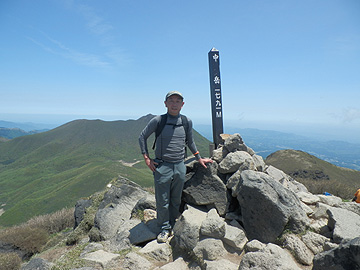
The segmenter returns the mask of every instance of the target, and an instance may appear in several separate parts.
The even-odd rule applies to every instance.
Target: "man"
[[[206,163],[213,163],[211,159],[201,157],[194,142],[192,132],[192,121],[188,118],[180,114],[180,111],[184,105],[183,96],[180,92],[172,91],[166,95],[164,103],[167,109],[166,120],[166,124],[160,120],[165,116],[156,116],[150,121],[141,133],[139,137],[139,144],[146,164],[154,175],[155,194],[157,211],[157,220],[161,231],[157,238],[160,243],[166,242],[170,235],[176,219],[178,217],[183,187],[185,180],[186,168],[184,163],[186,143],[200,164],[206,168]],[[147,141],[148,137],[153,133],[159,132],[160,123],[164,124],[161,132],[155,140],[155,159],[151,159],[148,152]]]

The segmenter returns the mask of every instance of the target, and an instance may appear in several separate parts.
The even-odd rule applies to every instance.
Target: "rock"
[[[241,173],[241,180],[237,186],[238,194],[237,198],[239,202],[243,219],[243,226],[249,239],[257,239],[265,243],[274,242],[279,235],[283,232],[285,226],[290,230],[296,233],[304,231],[309,222],[309,220],[301,206],[301,202],[294,193],[283,187],[281,184],[265,173],[246,170]]]
[[[196,246],[193,251],[198,261],[202,262],[205,260],[209,260],[213,261],[218,259],[222,257],[227,253],[225,249],[221,240],[217,239],[210,238],[206,238],[198,242]]]
[[[201,224],[206,219],[207,213],[199,210],[195,208],[188,205],[186,210],[182,214],[175,224],[173,229],[174,233],[174,239],[180,249],[191,251],[193,250],[199,241]]]
[[[228,180],[226,185],[229,190],[230,188],[233,197],[237,197],[238,194],[237,187],[241,179],[241,170],[238,170],[230,176]]]
[[[300,238],[293,234],[287,234],[283,237],[285,238],[283,245],[283,246],[291,252],[299,263],[306,265],[311,265],[314,257],[314,255],[310,249],[302,242]]]
[[[143,213],[144,213],[144,222],[146,223],[152,220],[155,220],[157,216],[157,212],[151,209],[145,209]]]
[[[113,186],[105,193],[104,198],[100,205],[95,217],[95,226],[99,229],[102,239],[106,240],[111,239],[115,235],[117,230],[125,221],[130,219],[132,210],[138,201],[142,198],[146,196],[146,192],[139,187],[134,183],[128,181],[122,180],[119,187]]]
[[[129,234],[129,239],[131,244],[135,245],[143,243],[156,239],[157,235],[155,232],[151,231],[147,225],[145,223],[141,222],[139,223],[129,230],[130,236]]]
[[[136,204],[132,210],[131,215],[131,217],[133,217],[137,215],[139,211],[143,211],[146,209],[151,209],[155,211],[156,209],[156,204],[155,195],[149,194],[147,194],[147,195],[139,200]]]
[[[317,195],[322,203],[323,203],[330,206],[335,206],[342,203],[342,199],[336,196],[330,195],[331,196],[321,195]]]
[[[88,253],[84,256],[83,257],[84,260],[91,261],[99,264],[103,267],[106,267],[111,261],[120,257],[120,255],[118,254],[110,253],[103,250],[97,250],[97,251],[89,253]]]
[[[223,159],[229,152],[225,147],[221,147],[219,148],[214,150],[212,155],[212,159],[218,163],[220,163]]]
[[[28,263],[24,264],[21,268],[21,270],[50,270],[54,265],[54,264],[44,259],[40,258],[32,258]]]
[[[327,225],[328,223],[328,219],[326,218],[319,218],[321,219],[313,220],[311,222],[309,228],[314,231],[314,232],[322,235],[329,238],[332,236],[332,233]]]
[[[258,251],[254,252],[249,252],[244,255],[241,261],[240,265],[238,269],[241,270],[265,269],[268,270],[301,270],[294,261],[292,257],[289,253],[278,246],[270,243],[264,248]]]
[[[99,270],[97,268],[93,267],[82,267],[78,268],[73,268],[70,270]]]
[[[314,213],[314,210],[306,204],[302,202],[301,201],[301,206],[304,211],[305,212],[307,216],[309,216]]]
[[[163,266],[158,269],[162,270],[187,270],[189,269],[186,263],[182,257],[178,258],[174,261]]]
[[[215,207],[220,215],[225,215],[228,205],[228,196],[226,187],[222,180],[217,175],[217,166],[216,162],[212,163],[213,164],[208,164],[208,168],[204,168],[199,164],[194,164],[195,173],[190,180],[185,183],[183,193],[183,199],[185,203],[202,206],[206,206],[210,209]]]
[[[330,206],[320,202],[319,201],[316,205],[316,207],[313,213],[310,217],[314,219],[328,218],[327,210],[331,207]]]
[[[237,133],[236,133],[232,135],[231,135],[226,138],[224,142],[224,146],[228,151],[229,152],[242,151],[246,151],[246,146],[245,146],[241,136]]]
[[[238,269],[238,265],[233,263],[228,260],[224,259],[221,259],[217,261],[205,261],[206,270],[220,270],[218,269],[225,270],[236,270]]]
[[[339,244],[334,243],[330,242],[326,242],[324,245],[324,251],[328,251],[339,247]]]
[[[75,228],[80,224],[83,219],[84,216],[86,212],[86,208],[90,207],[92,203],[92,201],[90,200],[85,200],[81,199],[76,202],[74,213],[74,217],[75,221],[74,228]]]
[[[262,172],[265,170],[266,165],[262,157],[258,155],[254,154],[253,156],[252,154],[252,159],[253,159],[256,170]]]
[[[288,186],[289,179],[290,177],[283,172],[283,171],[279,169],[274,167],[275,166],[270,165],[265,169],[265,173],[266,173],[270,176],[276,181],[280,183],[285,187],[287,188]]]
[[[114,236],[110,240],[110,250],[116,252],[131,248],[130,235],[130,230],[136,226],[141,223],[141,221],[137,219],[134,219],[130,220],[124,221],[121,227]]]
[[[302,202],[303,202],[308,205],[316,205],[316,203],[320,201],[320,198],[318,196],[314,195],[309,192],[298,192],[296,194]]]
[[[339,243],[343,241],[343,240],[347,241],[360,236],[360,216],[350,211],[340,208],[330,207],[327,211],[329,217],[328,226],[333,232],[332,238],[335,243]]]
[[[232,220],[232,224],[237,223],[235,226],[228,225],[227,223],[225,226],[225,230],[226,232],[224,238],[222,239],[225,243],[234,248],[237,252],[241,252],[244,248],[245,245],[248,241],[245,232],[241,226],[234,220],[233,222]]]
[[[237,171],[238,169],[245,170],[254,170],[255,168],[254,160],[252,158],[250,154],[244,151],[235,151],[237,152],[232,152],[227,155],[219,164],[219,172],[224,174],[233,173]]]
[[[325,243],[330,242],[330,239],[326,237],[316,233],[309,231],[306,234],[302,235],[301,239],[305,244],[313,253],[313,254],[317,254],[323,252],[324,250]]]
[[[256,240],[253,240],[249,242],[245,245],[245,249],[246,253],[249,252],[254,252],[259,251],[265,248],[266,246],[267,245],[263,243],[255,239]]]
[[[342,202],[336,205],[336,207],[337,207],[351,211],[358,215],[360,215],[360,204],[355,202]]]
[[[313,262],[313,270],[319,270],[340,269],[345,269],[343,270],[352,269],[360,269],[360,237],[357,237],[346,243],[342,244],[336,248],[316,255]]]
[[[217,210],[213,208],[207,213],[207,217],[206,218],[202,223],[200,230],[201,234],[205,236],[211,237],[219,239],[225,236],[225,221],[218,215]]]
[[[98,243],[89,243],[84,249],[80,255],[80,257],[84,257],[87,254],[95,251],[104,249],[104,246],[102,244]]]
[[[147,255],[148,256],[156,260],[156,261],[160,261],[169,262],[172,251],[170,245],[167,243],[157,243],[157,240],[154,240],[145,245],[139,252],[141,254]]]
[[[299,192],[308,192],[307,188],[303,184],[298,182],[291,178],[290,178],[287,184],[288,184],[287,188],[294,192],[296,195]]]
[[[148,260],[134,252],[132,252],[126,255],[121,269],[135,270],[139,270],[139,269],[143,270],[147,270],[151,268],[152,266],[152,265]]]

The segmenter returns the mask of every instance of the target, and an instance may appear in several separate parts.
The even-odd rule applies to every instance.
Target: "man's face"
[[[178,115],[181,109],[184,104],[184,103],[181,97],[177,95],[172,95],[164,102],[166,107],[167,107],[168,111],[169,114],[174,116]]]

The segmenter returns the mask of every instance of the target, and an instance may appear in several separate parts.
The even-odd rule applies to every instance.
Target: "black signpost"
[[[221,85],[220,74],[220,64],[219,51],[213,47],[208,54],[209,65],[210,85],[211,102],[212,114],[213,141],[215,148],[221,143],[222,139],[219,135],[223,133],[223,124],[222,101]]]

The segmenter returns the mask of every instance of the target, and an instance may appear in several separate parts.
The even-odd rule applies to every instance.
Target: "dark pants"
[[[186,168],[184,162],[175,163],[161,162],[154,173],[154,178],[155,192],[157,211],[157,216],[158,226],[163,230],[170,230],[174,226],[176,218],[179,216],[179,208],[180,208],[182,192],[185,180]]]

